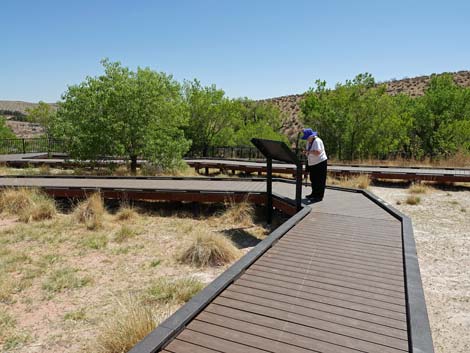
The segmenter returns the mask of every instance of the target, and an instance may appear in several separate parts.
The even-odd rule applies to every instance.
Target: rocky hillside
[[[17,137],[22,138],[31,138],[38,137],[44,134],[44,128],[38,124],[32,123],[25,121],[18,121],[20,117],[24,118],[27,110],[35,107],[38,103],[33,103],[21,101],[10,101],[0,100],[0,115],[7,117],[6,125],[14,132]],[[54,107],[56,107],[56,104],[50,104]],[[20,114],[13,115],[15,112]]]
[[[297,94],[291,95],[262,100],[267,102],[271,102],[278,106],[286,115],[287,119],[284,125],[284,131],[291,139],[295,140],[298,130],[302,127],[300,123],[300,102],[304,96],[303,94]],[[399,80],[394,80],[383,82],[387,87],[387,92],[392,95],[403,93],[408,94],[413,97],[416,97],[424,94],[424,91],[428,84],[431,76],[418,76],[420,77],[406,78]],[[470,87],[470,71],[461,71],[453,73],[454,81],[459,85],[466,87]]]

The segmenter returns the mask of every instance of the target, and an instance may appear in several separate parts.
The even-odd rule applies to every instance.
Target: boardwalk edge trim
[[[157,352],[163,348],[200,312],[218,295],[232,283],[243,274],[244,270],[250,266],[270,248],[285,234],[306,216],[310,213],[311,208],[307,206],[303,206],[301,210],[286,221],[261,242],[213,281],[205,288],[163,322],[141,341],[130,350],[129,353],[152,353]],[[272,194],[276,198],[282,199],[281,195]]]

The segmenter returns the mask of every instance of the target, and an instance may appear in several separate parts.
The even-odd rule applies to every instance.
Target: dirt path
[[[370,187],[372,192],[412,218],[421,272],[436,353],[463,353],[470,352],[470,204],[470,190],[455,191],[435,190],[419,195],[421,202],[416,205],[408,205],[405,201],[410,194],[407,188],[397,187]]]

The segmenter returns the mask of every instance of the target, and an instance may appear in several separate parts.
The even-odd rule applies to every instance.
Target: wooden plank
[[[348,231],[340,232],[332,232],[326,229],[320,228],[320,232],[310,233],[304,233],[296,232],[298,233],[290,232],[288,239],[293,239],[302,240],[306,242],[311,244],[318,240],[325,239],[323,240],[329,239],[339,241],[343,241],[347,243],[353,242],[351,243],[362,244],[360,243],[379,245],[385,247],[395,247],[402,248],[402,240],[397,236],[394,238],[384,238],[378,237],[374,234],[370,234],[352,235]]]
[[[406,321],[406,312],[399,312],[376,307],[368,304],[357,303],[342,299],[333,298],[329,295],[310,293],[299,290],[285,288],[275,285],[244,280],[243,277],[236,281],[236,285],[270,292],[307,300],[314,302],[321,303],[358,311],[402,321]]]
[[[395,275],[402,275],[403,277],[403,272],[399,265],[394,265],[382,264],[373,260],[369,260],[363,257],[359,258],[343,257],[340,254],[323,251],[315,253],[314,258],[322,261],[331,262],[358,267],[366,268],[373,267],[379,272],[387,273]],[[308,260],[312,259],[312,253],[299,253],[286,248],[282,248],[276,246],[270,249],[270,251],[275,252],[282,255],[289,256],[296,259]]]
[[[377,315],[337,306],[308,300],[288,295],[280,294],[252,288],[235,285],[233,285],[224,292],[224,296],[228,296],[241,294],[260,297],[297,306],[300,308],[307,308],[320,311],[327,313],[334,314],[354,319],[361,320],[365,322],[377,324],[398,329],[406,330],[406,321],[386,317]]]
[[[284,326],[274,328],[270,327],[268,318],[262,318],[256,323],[252,323],[248,321],[236,319],[230,317],[224,316],[209,312],[203,312],[198,316],[197,320],[210,324],[216,325],[230,329],[247,333],[268,339],[271,345],[275,345],[278,352],[281,352],[277,347],[283,344],[287,344],[292,352],[296,352],[298,348],[303,348],[309,350],[325,353],[357,353],[357,350],[348,347],[335,344],[297,334],[297,332],[292,332],[287,326],[287,322]],[[273,347],[265,345],[261,348],[271,351]]]
[[[364,246],[376,248],[380,250],[392,251],[399,252],[402,248],[401,242],[393,242],[381,240],[371,236],[367,238],[351,237],[344,234],[341,234],[337,236],[325,232],[320,233],[313,236],[305,235],[294,235],[290,233],[286,238],[286,240],[293,241],[300,243],[304,243],[311,246],[316,244],[319,242],[327,242],[335,244],[341,244],[348,247],[353,246]]]
[[[241,343],[247,346],[260,350],[276,353],[304,353],[319,352],[314,350],[306,349],[288,344],[279,341],[275,341],[259,336],[243,332],[204,322],[197,320],[192,321],[188,327],[190,330],[202,333],[209,332],[211,336],[226,340],[229,347],[230,342]],[[231,348],[226,348],[225,352],[232,352]]]
[[[290,239],[286,238],[279,241],[279,245],[294,248],[298,248],[306,252],[311,251],[317,251],[320,249],[328,249],[337,251],[343,253],[349,253],[366,256],[369,258],[374,258],[381,260],[385,259],[389,262],[399,263],[404,261],[401,249],[392,248],[386,249],[374,246],[371,243],[370,247],[364,244],[344,244],[340,242],[324,240],[316,240],[314,243],[310,242],[301,242],[294,239]]]
[[[334,325],[340,333],[343,329],[349,332],[354,329],[359,339],[363,335],[365,331],[377,334],[377,336],[384,336],[407,340],[407,331],[364,321],[308,308],[298,306],[265,298],[262,298],[233,292],[231,293],[224,293],[215,299],[213,303],[223,305],[228,302],[233,308],[239,306],[249,308],[251,312],[258,312],[249,305],[257,305],[272,313],[267,316],[276,315],[282,312],[289,314],[294,314],[302,316],[311,320],[318,320],[317,323],[323,325]],[[343,328],[339,329],[340,325]]]
[[[249,274],[256,270],[268,273],[282,275],[290,277],[299,279],[305,282],[308,281],[322,281],[320,282],[341,286],[347,288],[362,290],[366,292],[378,294],[399,300],[404,300],[404,293],[401,293],[382,288],[372,287],[368,284],[364,284],[356,282],[347,282],[341,279],[333,278],[326,276],[310,276],[306,275],[302,276],[298,275],[296,272],[288,271],[284,271],[263,266],[258,266],[256,263],[246,270]]]
[[[407,341],[384,336],[378,337],[379,341],[387,344],[374,343],[378,335],[358,330],[348,330],[343,326],[325,323],[315,319],[311,320],[302,316],[292,315],[282,312],[277,312],[280,316],[274,317],[269,315],[270,313],[265,310],[261,307],[253,305],[249,305],[246,310],[242,310],[219,304],[211,304],[206,311],[210,313],[214,313],[224,317],[230,317],[245,322],[273,328],[318,340],[324,342],[332,343],[336,345],[373,353],[377,353],[394,352],[407,350]],[[258,313],[249,312],[254,308]],[[354,337],[358,333],[362,339]],[[268,315],[261,315],[260,312]],[[230,302],[224,303],[230,305]],[[340,349],[336,346],[335,349]],[[338,331],[343,333],[337,333]]]
[[[214,353],[221,352],[220,350],[216,350],[210,349],[177,339],[175,339],[167,346],[163,352],[182,353]]]
[[[251,267],[255,269],[262,269],[266,271],[288,275],[306,280],[309,280],[317,278],[325,278],[339,281],[350,287],[356,286],[368,287],[371,292],[383,293],[398,298],[404,298],[404,286],[400,287],[362,279],[353,279],[346,275],[342,275],[313,270],[309,272],[303,272],[296,270],[285,269],[285,267],[267,263],[260,259]]]
[[[287,243],[283,242],[278,242],[275,246],[276,248],[281,249],[302,255],[310,256],[315,253],[322,254],[324,253],[342,258],[367,261],[369,262],[373,261],[379,265],[384,265],[389,267],[393,267],[397,268],[401,272],[403,272],[403,265],[398,257],[395,259],[386,258],[378,256],[373,256],[372,254],[368,254],[364,252],[353,251],[342,249],[337,249],[330,247],[324,247],[319,245],[315,252],[307,250],[303,250],[300,246],[292,246]]]
[[[210,349],[222,352],[231,353],[265,353],[266,351],[249,346],[241,343],[235,342],[229,338],[228,340],[224,338],[217,337],[217,335],[213,335],[210,330],[211,334],[203,333],[199,331],[195,331],[188,327],[181,332],[177,337],[177,339],[190,343],[204,347]]]
[[[354,265],[350,263],[346,263],[339,261],[335,261],[319,257],[317,255],[310,257],[303,257],[295,256],[277,251],[275,248],[271,248],[264,256],[265,258],[289,261],[294,264],[303,265],[309,265],[311,264],[321,266],[328,266],[328,267],[340,270],[350,270],[359,273],[369,273],[376,276],[403,281],[404,281],[403,273],[393,273],[393,274],[378,270],[375,265]]]
[[[311,272],[312,270],[319,271],[326,273],[346,275],[352,278],[365,279],[380,283],[394,285],[401,287],[404,287],[404,279],[388,278],[382,277],[378,275],[374,275],[373,273],[366,273],[345,267],[343,268],[335,268],[326,264],[318,263],[313,263],[307,264],[290,261],[289,257],[279,258],[275,258],[264,256],[260,261],[260,263],[266,263],[270,265],[279,265],[288,270],[300,270],[299,273]]]
[[[391,304],[399,305],[404,307],[406,299],[393,297],[378,293],[371,292],[367,289],[346,287],[343,282],[331,283],[331,281],[326,282],[320,278],[306,282],[303,278],[297,278],[287,275],[279,274],[272,272],[253,269],[250,268],[244,275],[248,274],[253,276],[260,277],[282,282],[288,285],[293,284],[300,284],[306,288],[320,288],[334,292],[357,296],[367,299],[372,299]]]

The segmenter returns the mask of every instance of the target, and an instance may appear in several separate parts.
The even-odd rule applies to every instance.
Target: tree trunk
[[[137,156],[132,156],[130,157],[131,161],[131,173],[134,175],[136,175],[137,165]]]

